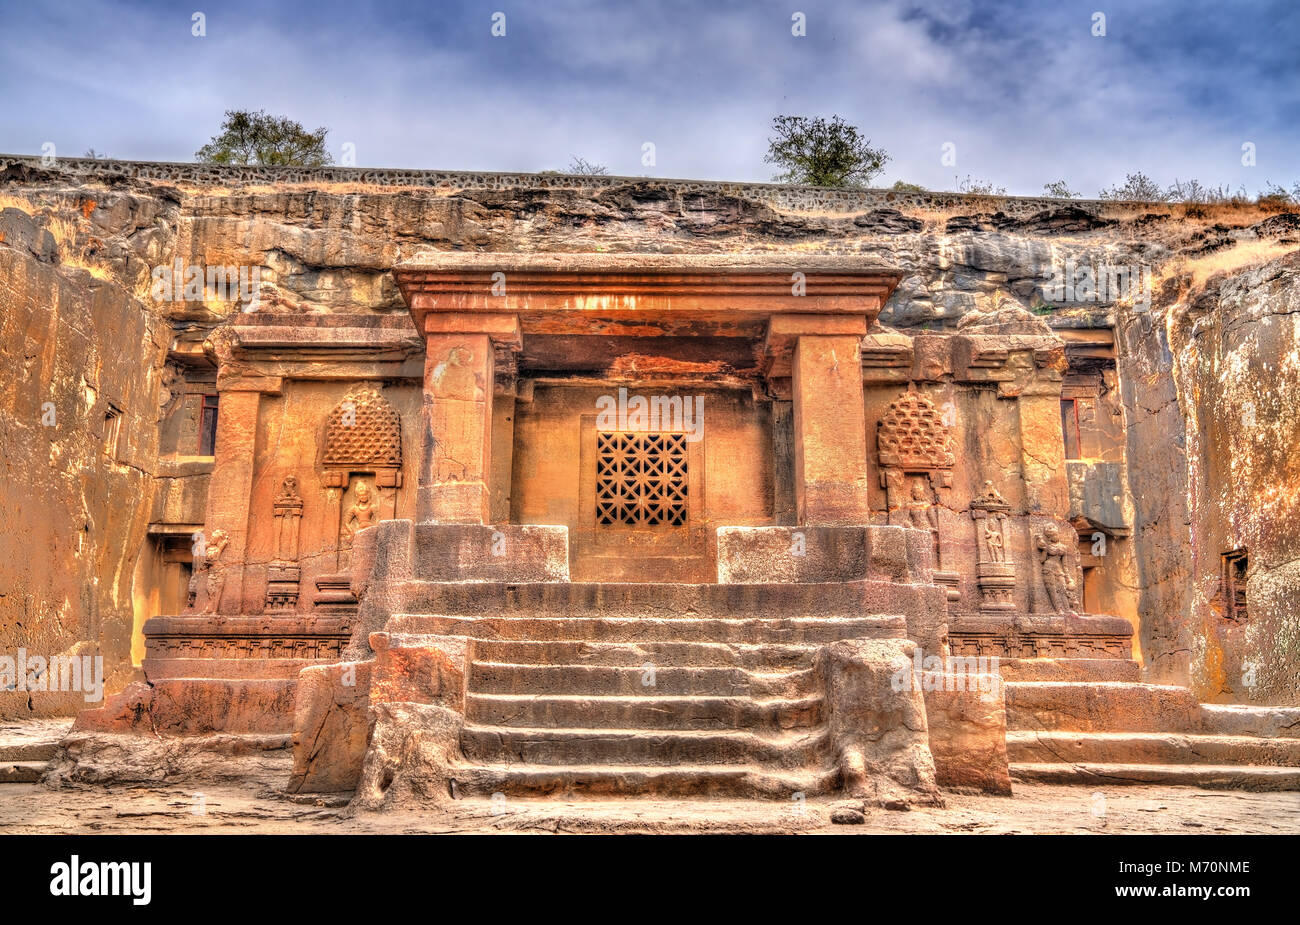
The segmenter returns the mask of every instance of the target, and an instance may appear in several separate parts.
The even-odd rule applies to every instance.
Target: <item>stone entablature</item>
[[[350,620],[340,618],[308,616],[289,619],[281,617],[204,617],[166,616],[152,618],[146,626],[147,649],[146,658],[155,662],[181,658],[196,659],[337,658],[350,633]]]

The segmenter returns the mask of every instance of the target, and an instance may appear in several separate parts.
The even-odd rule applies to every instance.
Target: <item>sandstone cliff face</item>
[[[1300,411],[1295,402],[1300,356],[1300,255],[1294,253],[1258,268],[1211,280],[1207,287],[1142,318],[1123,319],[1132,465],[1142,478],[1134,487],[1143,545],[1144,648],[1161,654],[1158,676],[1178,678],[1185,667],[1194,688],[1204,699],[1293,703],[1300,697],[1300,469]],[[1241,549],[1249,551],[1248,619],[1241,621],[1226,618],[1230,603],[1224,599],[1222,553]]]
[[[29,225],[30,235],[15,235],[22,223],[10,215],[5,244],[0,245],[0,352],[5,357],[4,388],[0,390],[0,433],[5,481],[0,503],[0,650],[17,660],[20,647],[31,657],[103,655],[110,684],[121,685],[128,675],[132,616],[131,579],[134,562],[148,524],[148,503],[157,455],[157,380],[169,340],[164,322],[115,282],[93,278],[86,270],[60,268],[43,234]],[[80,692],[54,696],[44,691],[49,675],[31,662],[27,689],[0,691],[0,715],[45,715],[70,712],[88,705]]]
[[[1005,298],[1037,313],[1058,333],[1115,325],[1134,523],[1133,545],[1144,660],[1155,679],[1191,680],[1202,697],[1260,702],[1298,702],[1300,572],[1297,531],[1299,413],[1288,399],[1297,386],[1297,269],[1294,256],[1243,272],[1227,261],[1228,272],[1201,286],[1183,264],[1272,242],[1267,258],[1294,246],[1294,221],[1245,209],[1209,219],[1172,207],[821,191],[614,178],[439,176],[426,187],[345,183],[329,172],[274,185],[274,172],[68,166],[44,170],[31,159],[0,159],[0,286],[6,381],[0,393],[0,441],[8,478],[0,497],[0,648],[60,651],[77,642],[100,644],[121,679],[129,673],[132,572],[153,510],[167,505],[175,463],[158,461],[158,425],[168,349],[202,357],[202,343],[248,305],[235,300],[156,302],[149,295],[152,268],[175,263],[259,268],[263,285],[257,311],[406,314],[388,269],[416,250],[732,252],[862,255],[907,271],[880,321],[906,332],[955,330],[962,319]],[[1164,282],[1148,312],[1105,298],[1051,309],[1042,302],[1041,286],[1068,259],[1079,265],[1145,265]],[[1224,622],[1218,601],[1222,552],[1250,549],[1249,623]],[[120,411],[116,457],[103,451],[106,408]],[[0,694],[0,716],[29,710],[26,699]],[[44,401],[54,402],[59,426],[41,426]],[[1258,662],[1248,685],[1241,673]]]

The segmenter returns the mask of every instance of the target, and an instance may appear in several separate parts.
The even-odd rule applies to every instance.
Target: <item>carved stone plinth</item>
[[[945,587],[948,602],[960,602],[960,574],[956,572],[939,570],[935,570],[932,574],[934,583]]]
[[[313,609],[317,614],[346,616],[356,614],[358,607],[358,601],[351,589],[351,574],[347,573],[319,576],[315,582],[317,591],[314,601]]]
[[[276,562],[268,566],[266,604],[268,611],[292,611],[296,609],[299,596],[301,569],[295,564]]]
[[[977,564],[977,583],[980,590],[981,598],[979,609],[984,612],[1010,611],[1015,609],[1014,592],[1016,582],[1014,562],[982,562]]]

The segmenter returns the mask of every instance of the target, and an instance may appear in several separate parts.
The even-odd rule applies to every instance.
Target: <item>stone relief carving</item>
[[[221,529],[215,529],[208,542],[204,544],[201,553],[196,553],[189,589],[187,609],[193,610],[196,606],[199,587],[204,587],[206,591],[206,598],[201,612],[205,614],[216,613],[220,603],[226,580],[225,569],[226,564],[221,560],[229,541],[227,532]]]
[[[907,470],[952,470],[955,460],[951,446],[951,433],[940,412],[929,399],[915,391],[909,391],[892,403],[878,425],[877,437],[880,465],[885,468],[897,468]]]
[[[927,530],[932,534],[935,566],[934,580],[948,588],[948,600],[960,600],[959,574],[942,569],[942,549],[938,489],[951,487],[954,459],[951,430],[931,400],[912,388],[890,404],[877,426],[877,446],[880,469],[880,484],[886,489],[887,523]]]
[[[982,493],[971,501],[970,512],[976,531],[977,565],[977,582],[980,592],[980,610],[986,612],[1008,611],[1014,609],[1015,566],[1007,557],[1008,538],[1007,525],[1010,506],[990,481],[985,481]]]
[[[1048,523],[1041,534],[1036,535],[1034,540],[1038,555],[1040,574],[1052,611],[1062,613],[1078,613],[1079,605],[1077,584],[1071,576],[1072,563],[1069,558],[1071,550],[1069,546],[1061,542],[1059,529],[1055,523]]]
[[[276,558],[268,567],[266,601],[267,608],[271,610],[295,610],[298,601],[301,573],[298,564],[299,530],[303,507],[303,501],[299,493],[298,479],[294,476],[287,476],[283,481],[281,491],[273,501],[274,533]]]
[[[368,386],[352,389],[327,415],[322,464],[325,485],[333,487],[346,487],[350,473],[359,471],[374,472],[377,485],[396,486],[401,484],[402,451],[400,415],[378,391]]]
[[[288,476],[283,481],[280,494],[273,501],[273,512],[275,520],[276,558],[285,561],[296,561],[298,556],[298,540],[300,523],[302,516],[303,502],[299,492],[299,482],[295,476]]]
[[[353,504],[348,509],[343,518],[342,529],[342,538],[344,545],[350,547],[355,533],[360,530],[378,523],[379,513],[367,482],[362,480],[356,486]]]

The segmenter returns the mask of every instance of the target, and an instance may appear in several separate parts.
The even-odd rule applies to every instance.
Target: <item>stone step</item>
[[[716,764],[758,765],[789,770],[818,763],[826,750],[826,729],[766,737],[743,731],[649,731],[642,729],[619,730],[574,728],[559,729],[466,725],[461,734],[462,751],[468,761],[488,764],[573,765],[635,765],[650,766]]]
[[[1027,681],[1015,681],[1005,684],[1008,730],[1049,730],[1091,732],[1121,731],[1144,732],[1199,732],[1201,728],[1200,706],[1189,690],[1179,686],[1118,682]]]
[[[1004,681],[1110,681],[1139,682],[1141,675],[1141,665],[1132,659],[1108,658],[1032,658],[1028,659],[1001,659],[998,663],[998,669]]]
[[[579,665],[529,665],[475,661],[471,667],[467,689],[470,693],[533,695],[584,695],[593,697],[643,694],[775,697],[795,697],[811,694],[816,684],[812,669],[799,669],[782,672],[755,672],[730,667],[614,667]]]
[[[144,732],[154,735],[204,735],[216,733],[286,734],[293,732],[297,679],[163,678],[146,685],[131,685],[121,693],[108,697],[102,707],[78,713],[73,729],[78,732]]]
[[[416,580],[405,582],[407,612],[480,616],[579,616],[669,619],[695,617],[761,618],[775,613],[811,617],[839,617],[906,612],[896,604],[922,589],[933,594],[933,588],[880,581],[730,584],[662,582],[445,582]]]
[[[398,614],[389,619],[386,629],[390,633],[466,636],[478,639],[497,639],[525,641],[674,642],[695,642],[817,645],[852,638],[901,638],[907,633],[904,618],[896,616],[878,616],[843,618],[745,618],[738,619],[677,617],[669,619],[650,618],[552,617],[473,617],[446,615]]]
[[[508,767],[499,765],[462,767],[454,773],[454,790],[457,797],[490,797],[499,794],[507,798],[549,797],[560,798],[597,798],[613,796],[710,797],[745,799],[776,799],[790,801],[793,813],[802,809],[802,798],[833,792],[839,786],[837,771],[814,768],[792,772],[781,772],[750,765],[682,765],[671,767],[620,765],[603,766],[595,765],[565,766],[516,764]]]
[[[1189,764],[1287,766],[1300,768],[1300,738],[1270,738],[1193,734],[1134,732],[1089,733],[1012,731],[1007,734],[1008,759],[1014,763],[1128,764],[1151,765]]]
[[[1202,728],[1208,733],[1264,737],[1300,738],[1300,707],[1276,707],[1244,705],[1201,704]]]
[[[323,664],[326,660],[290,658],[260,659],[236,658],[145,658],[142,663],[143,670],[150,681],[187,678],[194,679],[296,679],[300,671],[308,667]]]
[[[746,729],[764,734],[818,726],[824,719],[823,701],[820,696],[791,699],[756,700],[748,697],[652,696],[605,697],[561,696],[522,697],[507,695],[469,694],[466,701],[466,719],[473,724],[544,728],[573,728],[723,730]]]
[[[59,743],[72,727],[73,717],[58,718],[9,720],[0,722],[0,763],[46,762],[53,758]]]
[[[47,761],[40,760],[26,761],[6,761],[0,762],[0,784],[9,783],[34,783],[39,782],[47,767]]]
[[[484,661],[526,664],[579,664],[634,667],[646,664],[706,667],[768,668],[805,668],[811,666],[818,649],[812,645],[763,644],[692,642],[606,642],[582,641],[480,640],[475,643],[475,657]]]
[[[1085,785],[1090,787],[1152,784],[1200,787],[1206,789],[1220,789],[1258,791],[1285,791],[1300,790],[1300,767],[1226,766],[1187,764],[1161,764],[1093,763],[1081,764],[1059,763],[1012,763],[1009,768],[1013,780],[1024,782]]]
[[[57,749],[58,741],[47,741],[34,740],[30,741],[0,741],[0,763],[7,762],[42,762],[50,760],[54,755]]]

